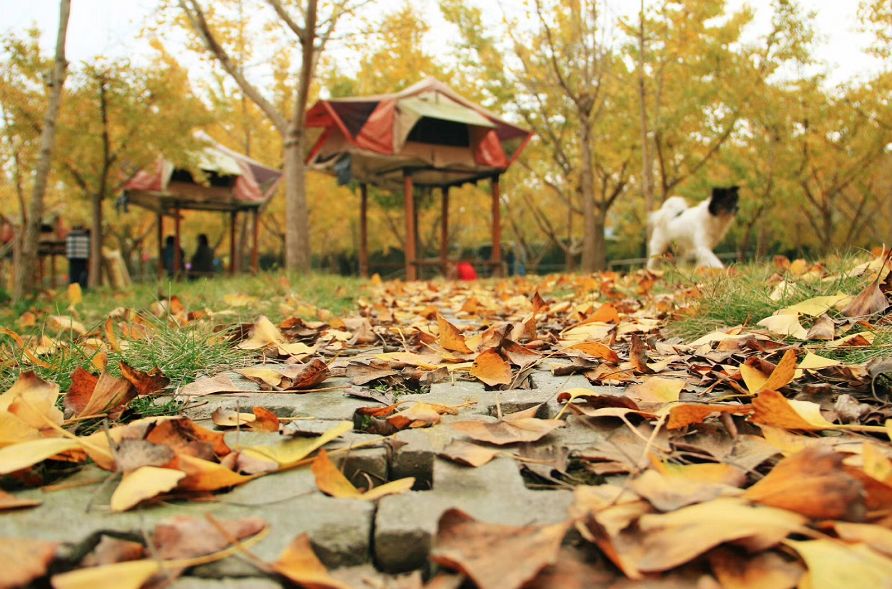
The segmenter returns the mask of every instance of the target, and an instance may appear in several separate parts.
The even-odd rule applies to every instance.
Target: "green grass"
[[[865,278],[850,276],[845,273],[856,265],[856,261],[846,258],[837,261],[827,269],[838,276],[832,280],[793,280],[794,286],[786,290],[780,300],[774,301],[770,297],[776,286],[770,280],[778,270],[767,264],[744,264],[734,266],[731,272],[705,275],[696,274],[675,269],[667,271],[664,286],[672,290],[689,286],[697,286],[702,293],[698,301],[668,326],[670,334],[689,341],[717,329],[739,325],[751,325],[783,308],[813,297],[840,293],[857,294],[865,285]]]
[[[302,305],[326,309],[337,315],[348,315],[355,306],[356,298],[362,294],[361,281],[353,278],[321,274],[297,277],[281,273],[262,273],[257,276],[246,275],[188,282],[159,281],[155,283],[137,284],[121,292],[101,288],[85,292],[82,303],[75,309],[69,309],[65,290],[43,294],[33,301],[0,311],[0,325],[27,337],[46,333],[45,318],[49,314],[69,315],[82,322],[91,334],[101,334],[104,321],[113,309],[124,307],[138,311],[151,327],[146,339],[129,341],[125,350],[109,354],[108,371],[117,376],[119,360],[144,371],[159,367],[171,381],[171,388],[179,387],[202,376],[249,363],[252,357],[226,341],[225,330],[239,323],[251,323],[260,315],[265,315],[275,322],[298,312]],[[95,352],[69,337],[55,352],[40,357],[49,367],[32,366],[9,337],[0,335],[0,391],[8,389],[22,370],[33,370],[43,378],[57,383],[64,392],[70,387],[70,376],[78,366],[92,371],[91,364]],[[156,318],[147,311],[153,303],[175,295],[191,311],[225,312],[206,320],[179,326],[168,317]],[[38,314],[38,325],[23,330],[18,327],[17,320],[28,309]],[[247,295],[253,298],[248,305],[234,306],[225,302],[226,295]],[[147,405],[146,411],[155,411]]]

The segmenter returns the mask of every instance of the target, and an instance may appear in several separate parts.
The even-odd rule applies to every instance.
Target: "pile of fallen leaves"
[[[311,438],[264,407],[214,412],[215,432],[179,415],[118,423],[131,399],[172,393],[193,401],[207,395],[240,390],[229,374],[207,375],[173,392],[160,371],[140,372],[122,363],[119,378],[108,374],[103,356],[149,328],[139,314],[124,310],[110,316],[101,333],[90,333],[63,316],[54,320],[99,351],[95,374],[79,369],[59,408],[59,387],[25,371],[0,398],[0,475],[18,485],[41,484],[45,465],[96,463],[118,481],[109,506],[117,512],[162,499],[195,499],[291,468],[311,467],[319,490],[335,498],[370,500],[412,489],[412,478],[358,490],[328,457],[349,447],[322,448],[353,428],[385,437],[405,428],[445,427],[457,437],[441,456],[474,469],[501,455],[514,458],[526,474],[545,486],[573,489],[575,500],[565,522],[549,526],[508,526],[483,523],[453,509],[441,517],[430,560],[461,575],[440,574],[430,586],[458,586],[464,577],[481,588],[603,586],[643,586],[656,575],[673,587],[885,587],[892,578],[892,450],[891,353],[860,364],[834,359],[839,351],[875,348],[876,333],[892,330],[890,254],[884,251],[849,272],[864,279],[863,290],[805,299],[745,325],[731,326],[687,343],[664,335],[667,324],[681,312],[695,312],[701,292],[693,286],[668,291],[654,272],[507,280],[489,283],[376,283],[354,317],[342,318],[288,299],[282,303],[285,320],[277,324],[265,318],[224,331],[234,346],[257,353],[258,364],[237,370],[262,390],[301,395],[342,389],[325,381],[344,376],[354,385],[341,392],[370,401],[353,419]],[[262,529],[205,520],[190,524],[216,530],[221,541],[198,551],[159,550],[156,529],[153,553],[133,549],[134,556],[60,562],[55,547],[45,543],[28,550],[39,560],[9,587],[45,575],[52,562],[54,587],[76,587],[120,567],[132,567],[133,588],[235,550],[248,551],[243,540]],[[401,393],[425,393],[433,383],[478,380],[498,399],[500,390],[535,389],[532,373],[545,370],[554,378],[582,375],[590,385],[561,388],[553,399],[563,407],[552,416],[543,405],[486,419],[461,415],[468,405],[449,406],[399,398]],[[326,573],[303,536],[278,563],[255,562],[259,568],[309,587],[344,587]],[[780,300],[809,281],[832,280],[823,266],[784,262],[770,284],[772,300]],[[586,449],[542,457],[531,445],[560,428],[575,428],[591,436]],[[284,434],[278,444],[231,449],[219,431],[234,428]],[[211,311],[190,312],[172,297],[154,315],[182,324],[207,319]],[[42,351],[12,332],[6,332],[38,367]],[[0,510],[32,506],[7,493],[0,498]],[[0,543],[0,562],[15,561],[14,553]],[[77,428],[102,418],[99,428],[87,433]]]

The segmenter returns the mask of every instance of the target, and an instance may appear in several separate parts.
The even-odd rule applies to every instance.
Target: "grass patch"
[[[104,321],[112,310],[122,307],[143,311],[156,302],[176,295],[189,311],[207,310],[226,313],[215,318],[181,327],[143,312],[151,327],[147,339],[129,341],[127,349],[109,355],[108,371],[117,376],[121,359],[140,371],[159,367],[171,381],[171,387],[179,387],[202,376],[245,365],[250,362],[250,354],[237,349],[225,339],[222,329],[240,323],[251,323],[260,315],[265,315],[275,322],[295,314],[311,320],[312,307],[329,310],[336,315],[348,315],[355,307],[356,298],[361,295],[363,282],[356,278],[322,274],[299,276],[278,272],[177,282],[166,280],[137,284],[120,292],[104,287],[84,292],[83,302],[74,309],[70,309],[65,288],[44,292],[36,299],[0,309],[0,325],[25,336],[39,336],[46,332],[45,317],[53,314],[71,316],[83,323],[92,334],[101,334]],[[7,390],[23,370],[34,370],[40,377],[58,384],[63,392],[70,388],[70,376],[78,366],[90,370],[95,351],[68,337],[54,352],[40,356],[49,367],[33,366],[10,338],[0,334],[0,391]],[[17,324],[18,318],[28,310],[38,314],[38,325],[22,330]],[[230,295],[247,295],[246,304],[235,305],[226,299]]]
[[[211,323],[200,323],[181,327],[154,318],[149,324],[155,329],[150,329],[145,339],[129,341],[127,347],[120,352],[110,355],[109,360],[109,372],[116,372],[120,361],[140,370],[147,371],[158,368],[171,380],[171,389],[176,389],[203,376],[215,374],[228,369],[247,365],[250,361],[251,354],[235,347],[225,338],[225,332],[217,331]]]
[[[715,330],[738,325],[751,325],[783,308],[813,297],[841,293],[855,295],[867,284],[863,277],[849,276],[846,272],[857,264],[850,259],[839,259],[829,270],[833,280],[796,280],[792,286],[784,291],[779,301],[772,300],[771,295],[777,285],[771,279],[777,271],[774,267],[766,264],[749,264],[737,265],[728,273],[696,275],[675,269],[667,271],[665,278],[667,287],[697,286],[702,294],[697,303],[682,312],[680,316],[668,326],[669,333],[690,341]]]

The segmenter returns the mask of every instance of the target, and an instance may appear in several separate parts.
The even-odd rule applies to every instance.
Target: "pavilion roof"
[[[509,122],[481,106],[461,96],[440,81],[429,78],[400,92],[373,96],[320,100],[309,109],[306,120],[311,146],[307,161],[311,168],[336,175],[342,183],[351,180],[392,187],[402,185],[404,172],[411,172],[414,184],[420,186],[442,186],[457,185],[500,174],[516,159],[532,136],[531,132]]]
[[[244,155],[215,142],[206,135],[202,134],[198,137],[206,142],[206,146],[193,155],[195,165],[190,168],[176,166],[174,162],[161,158],[151,167],[137,173],[124,187],[126,202],[163,214],[173,214],[176,209],[185,209],[219,211],[234,211],[262,208],[274,194],[283,172],[262,164]],[[204,179],[196,179],[192,173],[199,169]]]

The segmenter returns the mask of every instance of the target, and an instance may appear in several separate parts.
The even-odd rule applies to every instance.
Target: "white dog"
[[[668,198],[658,210],[650,214],[649,221],[652,232],[648,248],[648,269],[654,269],[660,257],[672,246],[680,259],[694,260],[699,267],[724,268],[723,264],[712,250],[724,238],[734,219],[738,209],[738,186],[732,186],[727,188],[713,187],[711,198],[690,208],[684,198],[676,196]]]

